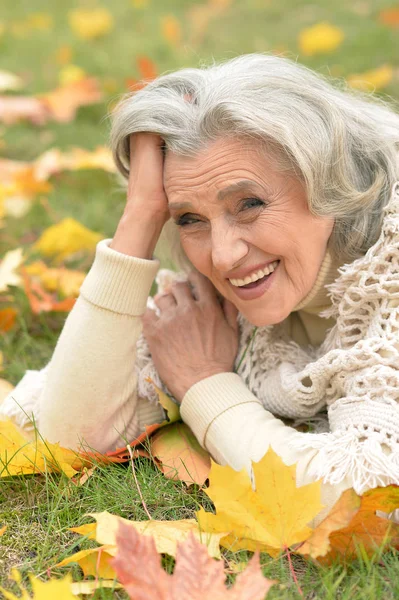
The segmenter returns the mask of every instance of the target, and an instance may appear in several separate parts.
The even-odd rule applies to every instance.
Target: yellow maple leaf
[[[72,218],[65,218],[57,224],[52,226],[45,230],[34,245],[35,249],[45,256],[54,256],[59,262],[81,251],[93,251],[103,236],[90,230]]]
[[[93,9],[79,8],[71,11],[68,15],[68,21],[73,32],[79,37],[83,39],[89,40],[101,37],[109,33],[112,29],[114,24],[114,20],[112,14],[106,9],[101,7],[91,8]]]
[[[344,32],[339,28],[326,22],[322,22],[301,31],[298,37],[298,41],[300,49],[305,55],[310,56],[321,53],[327,53],[332,52],[337,49],[344,39]]]
[[[72,465],[77,461],[77,454],[70,450],[60,447],[59,444],[55,444],[44,441],[37,436],[35,439],[28,439],[10,419],[4,421],[0,421],[0,477],[4,477],[25,474],[45,473],[49,471],[62,472],[70,477],[76,474],[76,470]]]
[[[16,569],[12,569],[10,578],[15,581],[19,589],[21,595],[17,595],[0,587],[0,590],[8,600],[54,600],[55,597],[58,600],[76,600],[71,588],[72,584],[72,576],[68,574],[65,578],[59,580],[51,579],[46,582],[44,582],[30,574],[29,577],[32,589],[32,596],[21,584],[22,579],[20,574]]]
[[[63,67],[59,72],[58,77],[59,83],[63,86],[79,81],[86,78],[87,76],[86,72],[80,67],[72,64],[68,64]]]
[[[392,81],[394,74],[394,68],[390,65],[386,64],[374,69],[370,70],[361,74],[353,74],[347,77],[347,80],[350,86],[360,90],[369,91],[378,90],[384,88]]]
[[[299,487],[296,486],[296,466],[286,466],[278,455],[270,448],[260,461],[252,464],[257,490],[252,489],[251,481],[245,469],[239,472],[235,471],[230,466],[222,466],[212,463],[209,488],[204,490],[216,506],[216,515],[205,512],[203,508],[196,514],[201,529],[205,532],[215,532],[229,531],[229,534],[221,539],[221,545],[234,551],[241,549],[266,551],[274,557],[281,551],[305,540],[311,535],[312,531],[308,524],[320,511],[323,507],[320,501],[320,481]]]
[[[58,268],[48,268],[46,264],[42,261],[36,261],[25,267],[25,269],[28,274],[37,278],[43,285],[46,290],[52,292],[59,291],[64,297],[77,297],[81,286],[87,274],[83,271],[68,269],[64,267]]]
[[[74,528],[70,530],[83,535],[88,535],[90,539],[94,539],[100,544],[106,546],[106,551],[110,554],[114,553],[113,547],[116,547],[116,536],[120,523],[122,522],[138,531],[140,534],[154,537],[155,542],[158,552],[176,556],[177,543],[186,540],[191,531],[197,540],[206,545],[210,556],[216,558],[220,558],[219,542],[221,537],[226,534],[226,531],[214,534],[201,531],[195,519],[186,519],[174,521],[146,520],[148,521],[130,521],[105,511],[100,513],[92,513],[90,514],[98,523],[85,525],[79,528]]]
[[[167,15],[162,18],[161,25],[161,29],[163,37],[172,45],[178,45],[181,41],[181,27],[180,23],[177,18],[172,15]]]

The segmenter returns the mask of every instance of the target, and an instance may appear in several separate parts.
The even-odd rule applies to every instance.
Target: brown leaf
[[[59,122],[71,122],[75,117],[77,109],[81,106],[96,103],[102,99],[102,94],[98,83],[95,78],[86,78],[58,88],[42,96],[41,100],[51,115],[53,119]]]
[[[122,523],[117,534],[117,543],[118,553],[112,563],[119,579],[132,599],[137,600],[203,600],[262,600],[274,582],[263,577],[260,569],[258,553],[254,556],[245,572],[237,578],[237,584],[229,590],[224,586],[225,576],[222,562],[210,558],[205,548],[191,535],[185,542],[178,545],[174,575],[169,575],[162,569],[153,538],[142,536]]]
[[[5,308],[0,310],[0,332],[6,332],[10,330],[14,327],[17,314],[16,309],[11,307]]]
[[[395,6],[397,7],[392,7],[384,10],[380,12],[379,17],[380,22],[388,26],[395,28],[399,28],[399,6]]]
[[[375,488],[362,495],[360,508],[347,526],[332,533],[330,537],[331,551],[323,558],[319,558],[318,563],[329,564],[338,559],[351,560],[357,557],[357,550],[360,546],[368,557],[387,545],[399,548],[399,525],[386,518],[378,516],[375,511],[391,512],[399,507],[399,486],[389,486],[382,488]]]
[[[0,96],[0,121],[7,125],[11,125],[18,122],[27,120],[36,125],[44,125],[49,119],[50,113],[47,106],[45,106],[41,100],[35,97],[21,96]]]
[[[352,488],[344,492],[340,497],[326,517],[316,528],[311,535],[295,552],[316,558],[320,556],[325,556],[331,547],[329,539],[331,533],[346,527],[357,512],[362,501]]]
[[[177,422],[162,428],[151,437],[151,454],[161,462],[161,470],[167,478],[175,480],[181,480],[189,485],[195,483],[199,485],[203,485],[208,477],[210,472],[211,464],[210,455],[202,448],[189,428],[185,423]]]

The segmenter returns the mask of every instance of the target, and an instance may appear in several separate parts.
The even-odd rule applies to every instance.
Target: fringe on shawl
[[[394,484],[399,484],[399,443],[389,440],[378,432],[372,433],[368,431],[368,437],[354,428],[350,428],[346,430],[338,430],[333,433],[309,434],[302,434],[291,442],[291,447],[299,451],[314,449],[318,451],[317,461],[309,466],[309,474],[318,479],[322,479],[324,483],[337,484],[347,477],[351,480],[351,485],[359,495],[372,488]]]

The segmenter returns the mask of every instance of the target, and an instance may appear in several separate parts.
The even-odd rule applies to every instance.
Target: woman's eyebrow
[[[261,187],[257,182],[247,179],[237,182],[232,184],[224,188],[217,193],[217,199],[222,201],[228,196],[232,194],[240,191],[247,190],[251,189],[260,191]],[[189,202],[179,202],[175,203],[169,203],[169,209],[176,210],[192,208],[194,206]]]

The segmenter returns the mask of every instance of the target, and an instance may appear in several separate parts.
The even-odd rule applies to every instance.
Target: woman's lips
[[[269,275],[263,278],[257,282],[250,284],[249,283],[249,287],[240,287],[234,286],[229,282],[230,289],[242,300],[251,300],[256,299],[263,295],[273,284],[276,277],[276,274],[279,270],[280,262],[273,272]]]

